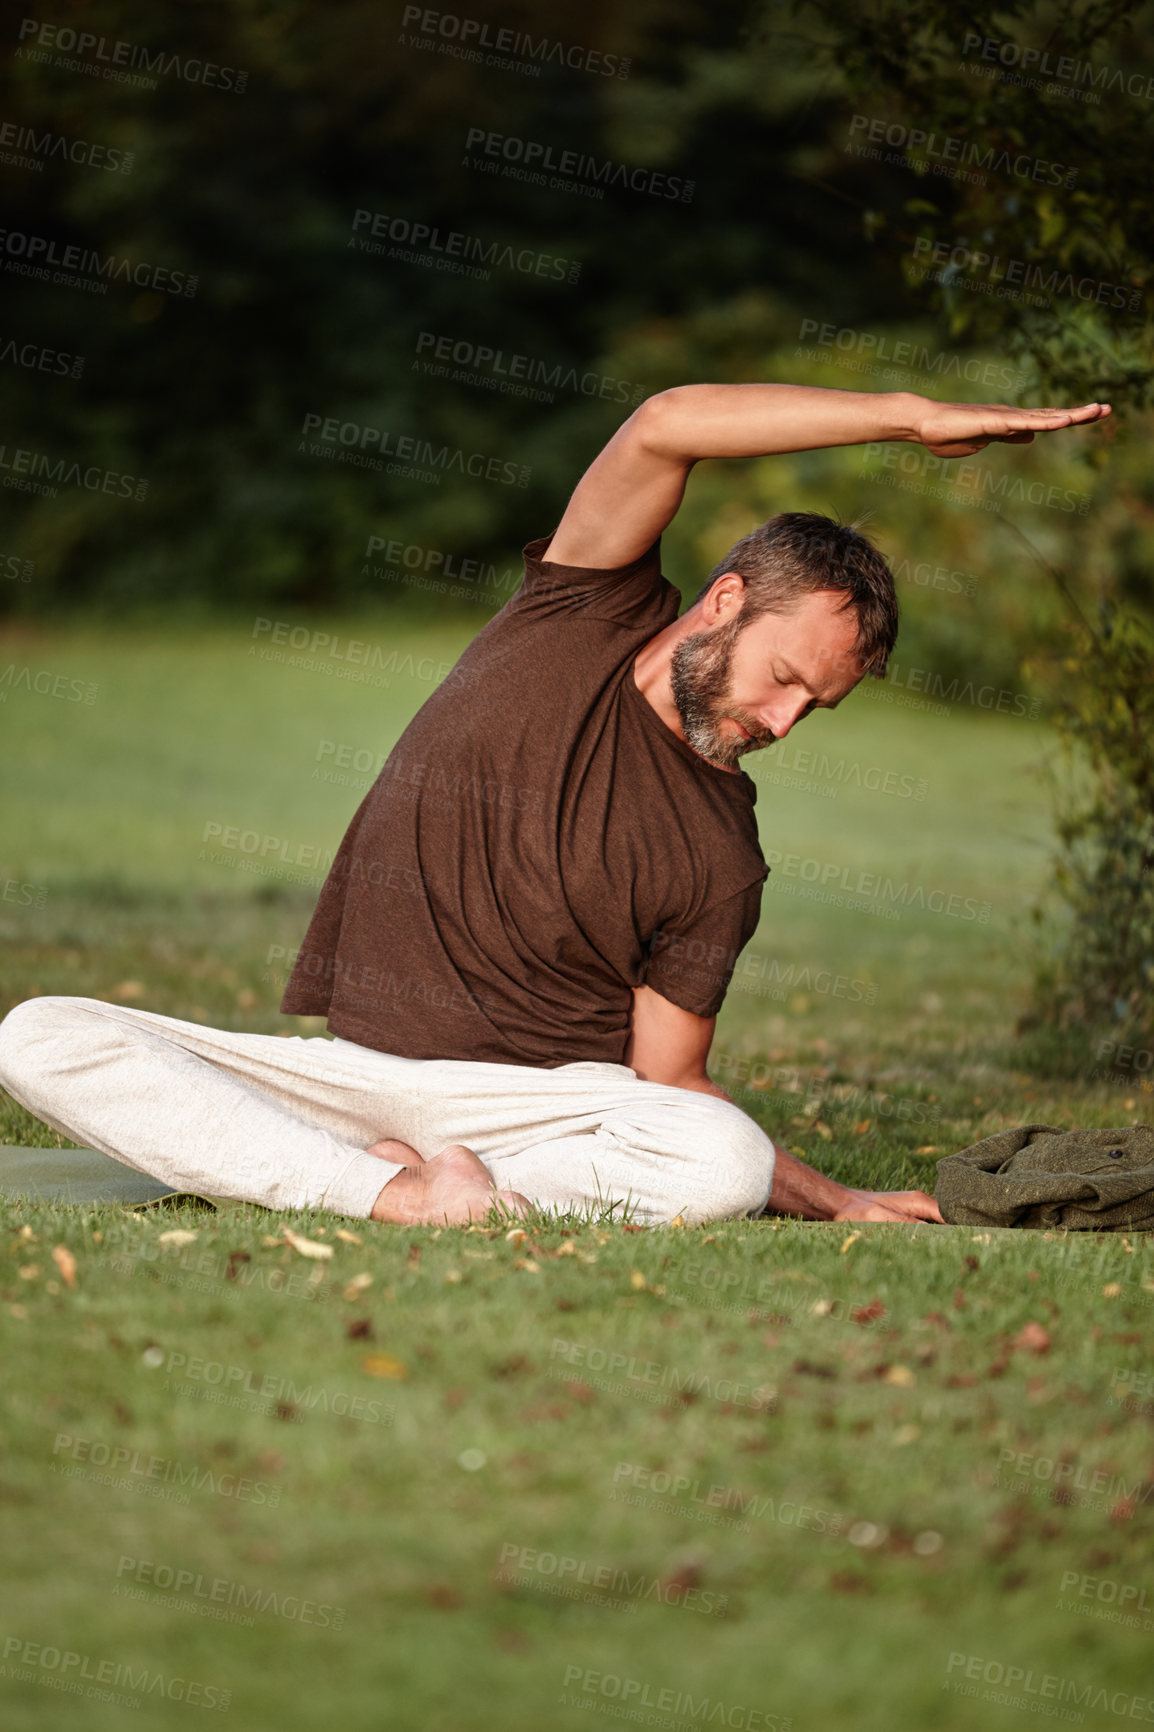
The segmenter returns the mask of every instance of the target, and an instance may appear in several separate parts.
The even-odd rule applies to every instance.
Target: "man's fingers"
[[[1109,404],[1093,403],[1071,408],[1056,407],[1024,408],[1001,404],[985,405],[939,404],[935,413],[928,416],[920,435],[922,443],[940,455],[952,455],[979,449],[988,441],[1021,444],[1030,443],[1037,432],[1059,430],[1068,426],[1090,424],[1112,414]]]
[[[860,1192],[834,1216],[835,1221],[875,1221],[913,1224],[922,1220],[945,1224],[935,1200],[926,1193],[914,1190],[902,1192]]]
[[[887,1198],[888,1206],[894,1207],[907,1214],[920,1218],[944,1223],[935,1199],[927,1193],[917,1190],[879,1195]]]
[[[1066,421],[1081,421],[1098,419],[1111,413],[1111,405],[1095,402],[1079,406],[1044,406],[1031,408],[1005,405],[989,406],[1017,420],[1040,420],[1056,418]]]

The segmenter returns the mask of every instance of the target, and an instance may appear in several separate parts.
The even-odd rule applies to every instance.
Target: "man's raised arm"
[[[1036,433],[1096,421],[1110,414],[1109,405],[1094,403],[1071,409],[1020,409],[1012,406],[941,403],[910,393],[871,393],[782,384],[700,384],[675,387],[648,399],[625,422],[588,469],[573,494],[547,553],[550,562],[609,569],[635,560],[665,531],[680,506],[689,472],[701,459],[750,457],[890,440],[919,442],[940,457],[969,456],[991,442],[1029,443]]]

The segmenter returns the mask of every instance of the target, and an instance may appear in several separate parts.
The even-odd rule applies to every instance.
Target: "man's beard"
[[[773,743],[775,735],[734,704],[728,694],[734,646],[745,622],[738,618],[711,632],[700,632],[682,641],[671,654],[671,691],[687,743],[710,762],[725,768],[734,768],[740,756]],[[752,737],[725,737],[718,725],[726,718],[738,721]]]

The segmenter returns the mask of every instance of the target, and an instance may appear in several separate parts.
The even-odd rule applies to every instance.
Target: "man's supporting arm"
[[[912,393],[872,393],[782,384],[698,384],[675,387],[650,398],[629,417],[591,465],[576,488],[548,550],[548,560],[562,564],[611,569],[640,557],[669,525],[680,505],[693,464],[707,458],[741,458],[891,440],[919,442],[942,457],[968,456],[992,441],[1026,443],[1041,431],[1097,420],[1110,413],[1107,405],[1093,404],[1074,409],[1019,409],[1012,406],[939,403]]]
[[[736,1105],[726,1091],[710,1079],[705,1069],[717,1019],[700,1017],[675,1005],[647,986],[634,989],[633,1017],[624,1061],[642,1079],[710,1094]],[[774,1177],[767,1212],[823,1221],[942,1221],[935,1200],[922,1191],[871,1192],[842,1185],[799,1160],[775,1141]]]

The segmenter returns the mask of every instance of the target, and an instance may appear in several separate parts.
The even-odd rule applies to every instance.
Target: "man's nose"
[[[761,725],[770,730],[777,740],[784,739],[806,712],[809,702],[808,697],[802,696],[797,699],[778,697],[765,705],[755,712]]]

